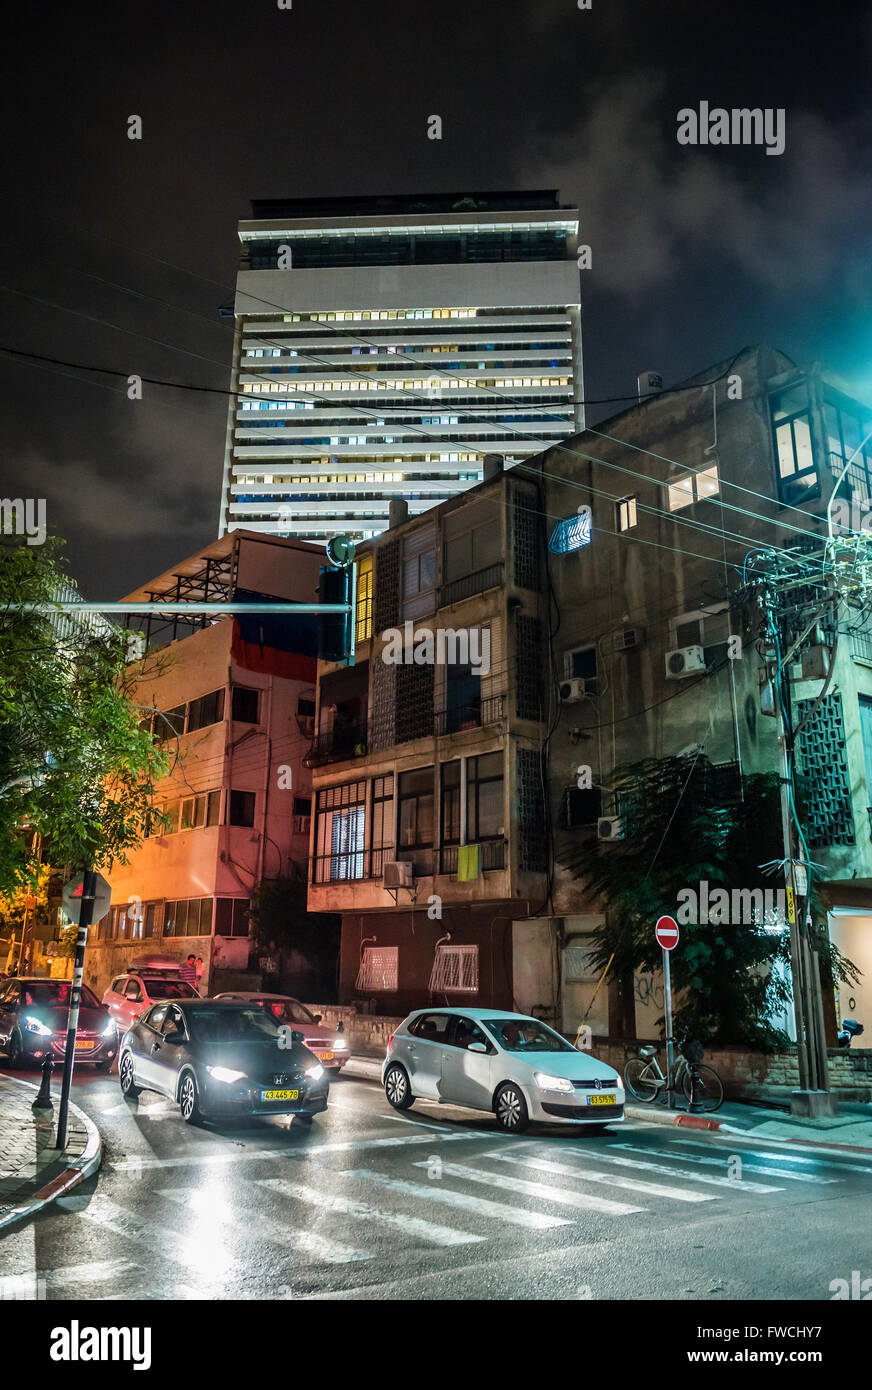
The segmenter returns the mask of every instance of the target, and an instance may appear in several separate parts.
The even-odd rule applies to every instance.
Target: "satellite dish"
[[[326,543],[326,551],[328,560],[335,566],[343,568],[352,563],[355,553],[355,546],[352,540],[346,535],[337,535],[330,538]]]

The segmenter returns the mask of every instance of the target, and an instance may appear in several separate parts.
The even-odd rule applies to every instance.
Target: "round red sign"
[[[664,950],[669,951],[677,945],[679,938],[679,929],[675,919],[669,916],[661,916],[655,926],[655,938]]]

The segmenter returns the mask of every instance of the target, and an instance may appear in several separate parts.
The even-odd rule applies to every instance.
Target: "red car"
[[[66,1048],[67,1023],[71,986],[68,981],[37,977],[20,979],[12,978],[0,984],[0,1049],[6,1053],[7,1065],[14,1068],[40,1063],[50,1051],[55,1060],[63,1059]],[[109,1069],[117,1049],[115,1027],[107,1011],[88,987],[82,986],[78,1024],[75,1042],[76,1061],[92,1063],[101,1069]]]
[[[304,1043],[318,1058],[326,1070],[338,1073],[348,1060],[347,1042],[341,1023],[335,1029],[322,1024],[320,1014],[314,1015],[301,1003],[292,997],[278,994],[251,992],[230,992],[217,995],[216,999],[220,1000],[259,1005],[267,1009],[278,1022],[289,1026],[302,1033]]]

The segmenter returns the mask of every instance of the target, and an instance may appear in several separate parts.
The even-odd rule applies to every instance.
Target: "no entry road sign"
[[[675,919],[669,916],[661,916],[655,926],[655,937],[657,941],[665,951],[670,951],[677,945],[679,938],[679,929]]]

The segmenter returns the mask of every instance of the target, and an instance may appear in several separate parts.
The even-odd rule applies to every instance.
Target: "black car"
[[[69,981],[37,977],[10,978],[0,983],[0,1051],[5,1052],[8,1066],[15,1068],[41,1063],[49,1052],[58,1061],[65,1055],[68,1011],[72,986]],[[75,1049],[76,1063],[87,1062],[101,1069],[109,1069],[117,1049],[115,1026],[107,1010],[88,987],[82,985]]]
[[[204,1118],[293,1114],[306,1123],[327,1107],[328,1083],[326,1072],[302,1041],[302,1035],[280,1025],[268,1012],[256,1006],[210,1000],[161,1001],[140,1016],[123,1036],[119,1057],[119,1079],[123,1094],[134,1099],[142,1089],[152,1090],[178,1103],[183,1120],[193,1124]]]

